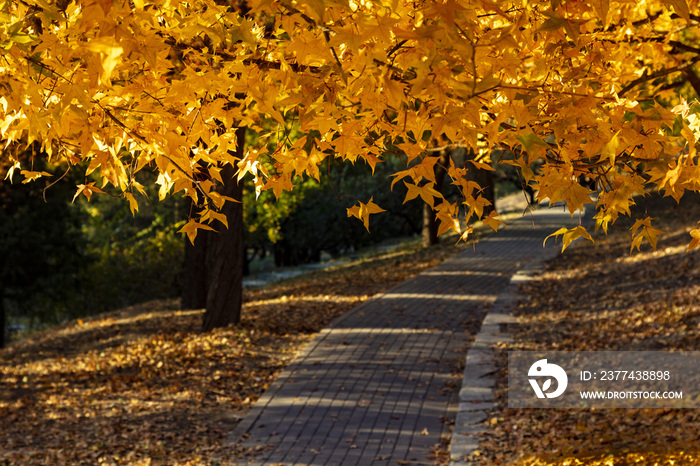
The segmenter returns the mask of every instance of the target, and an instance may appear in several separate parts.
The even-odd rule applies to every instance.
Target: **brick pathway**
[[[239,464],[387,465],[436,463],[434,448],[448,441],[457,410],[462,366],[470,341],[478,331],[489,305],[494,302],[519,267],[542,252],[542,239],[564,224],[573,222],[568,214],[557,210],[540,210],[509,224],[508,228],[478,243],[475,250],[468,250],[362,304],[337,320],[315,338],[262,396],[234,433],[232,439],[242,439],[242,446],[257,449],[256,456],[240,460]]]

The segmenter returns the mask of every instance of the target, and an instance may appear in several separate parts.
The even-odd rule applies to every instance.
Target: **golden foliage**
[[[697,94],[700,83],[693,66],[700,60],[698,1],[578,2],[527,0],[513,3],[467,0],[432,1],[252,0],[238,9],[214,0],[147,2],[120,0],[3,0],[0,4],[0,138],[7,143],[40,141],[48,156],[72,165],[85,161],[89,172],[97,171],[103,189],[110,185],[137,209],[135,173],[149,165],[158,168],[161,197],[178,191],[200,203],[202,216],[193,226],[212,222],[223,201],[213,190],[223,164],[235,164],[239,177],[252,173],[257,190],[272,189],[277,195],[305,175],[319,179],[319,164],[331,157],[377,165],[387,152],[400,151],[411,164],[395,178],[410,177],[410,195],[434,204],[434,167],[441,149],[509,148],[518,155],[512,162],[540,192],[539,199],[566,203],[572,213],[585,204],[597,204],[599,226],[606,228],[628,209],[632,194],[652,187],[678,199],[686,190],[700,191],[700,172],[696,148],[700,125],[695,105],[679,99],[675,89],[687,81]],[[234,156],[236,127],[248,127],[256,136],[241,161]],[[468,194],[454,205],[477,219],[483,215],[483,200]],[[597,199],[577,181],[584,176],[596,181],[602,193]],[[461,186],[463,173],[450,169],[451,180]],[[84,185],[77,192],[89,196],[99,188]],[[451,215],[437,218],[450,223],[439,231],[453,229]],[[39,176],[28,169],[29,180]],[[531,168],[542,161],[542,170]]]

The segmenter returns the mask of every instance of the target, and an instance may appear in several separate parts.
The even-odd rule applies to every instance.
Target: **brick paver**
[[[233,439],[242,438],[242,446],[258,449],[256,456],[240,460],[240,464],[311,464],[345,465],[434,464],[433,450],[448,439],[457,410],[461,377],[460,368],[471,340],[478,330],[489,306],[508,284],[511,276],[520,266],[541,253],[543,238],[571,220],[562,209],[537,211],[509,224],[508,228],[478,243],[474,250],[468,250],[362,304],[337,320],[314,339],[261,397],[234,434]]]

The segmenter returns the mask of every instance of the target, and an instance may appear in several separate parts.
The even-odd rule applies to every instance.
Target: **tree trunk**
[[[423,247],[430,247],[439,243],[438,233],[438,226],[436,218],[436,212],[428,205],[424,203],[423,210],[422,243]],[[449,153],[445,149],[442,153],[438,162],[435,166],[435,174],[436,182],[434,188],[437,192],[442,192],[443,185],[446,172],[445,168],[449,161]]]
[[[202,327],[204,331],[240,322],[242,299],[242,286],[244,259],[244,236],[242,203],[229,201],[223,206],[222,213],[227,217],[228,228],[211,235],[207,243],[207,272],[208,288],[204,318]],[[221,189],[221,193],[238,201],[242,201],[242,184],[235,179],[236,168],[228,164],[221,172],[224,183]],[[237,133],[237,157],[242,159],[245,139],[245,128],[238,128]]]
[[[428,204],[424,203],[423,208],[422,243],[423,247],[430,247],[439,243],[439,239],[437,234],[438,228],[435,212]]]
[[[6,322],[5,310],[4,305],[4,297],[2,293],[0,293],[0,348],[3,348],[5,344]]]
[[[207,262],[206,264],[208,242],[211,237],[211,232],[200,230],[193,245],[188,238],[185,238],[185,254],[183,272],[183,289],[181,299],[181,307],[184,309],[201,309],[206,307],[208,287],[207,272]]]
[[[484,208],[484,215],[488,215],[492,211],[496,210],[496,205],[494,181],[493,172],[489,170],[479,169],[475,169],[474,180],[482,187],[482,196],[492,204]]]

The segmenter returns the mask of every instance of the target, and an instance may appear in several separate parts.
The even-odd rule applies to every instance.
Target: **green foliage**
[[[20,316],[29,321],[57,321],[57,316],[67,313],[66,301],[77,284],[77,275],[84,263],[80,254],[81,238],[78,209],[67,202],[74,185],[67,179],[57,183],[44,194],[44,189],[49,182],[17,183],[12,185],[8,182],[0,184],[0,297],[4,302],[10,320],[16,320]],[[32,160],[36,169],[44,170],[42,159]],[[27,159],[33,159],[33,151],[28,150],[19,155]]]
[[[31,328],[58,323],[66,319],[84,316],[148,300],[179,295],[184,246],[182,237],[176,232],[182,223],[184,202],[173,197],[161,202],[142,202],[140,211],[133,215],[122,200],[106,195],[94,196],[90,202],[83,198],[70,202],[78,180],[69,174],[43,193],[49,181],[40,180],[28,183],[0,183],[0,295],[4,298],[10,321]],[[150,188],[149,199],[158,199],[154,188]]]
[[[392,193],[390,188],[391,180],[388,175],[400,164],[400,159],[388,157],[386,162],[377,165],[373,177],[368,166],[360,163],[336,162],[329,169],[325,161],[321,175],[321,183],[309,177],[288,192],[283,192],[277,199],[270,191],[263,191],[257,200],[252,189],[247,190],[244,202],[247,246],[254,249],[260,254],[271,248],[274,252],[277,265],[293,265],[319,260],[321,252],[337,255],[391,238],[415,234],[420,231],[421,207],[418,202],[403,203],[405,196],[405,187],[398,183]],[[373,218],[369,233],[357,219],[348,218],[345,208],[356,201],[355,197],[345,196],[346,192],[352,192],[365,202],[371,198],[387,210],[387,214]]]
[[[114,309],[148,300],[179,296],[180,290],[184,245],[182,237],[176,232],[182,225],[183,209],[177,199],[168,199],[164,201],[145,205],[133,216],[126,205],[118,199],[105,196],[95,196],[90,203],[82,202],[83,218],[83,231],[86,241],[85,255],[91,261],[81,274],[81,287],[77,296],[79,304],[91,313]]]

